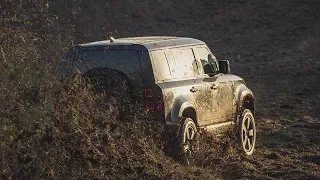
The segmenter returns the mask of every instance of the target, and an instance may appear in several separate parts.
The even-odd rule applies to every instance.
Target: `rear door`
[[[191,104],[196,108],[198,124],[202,126],[210,123],[214,108],[212,99],[214,94],[212,94],[211,88],[211,83],[203,80],[208,76],[204,74],[200,74],[200,68],[201,63],[196,59],[195,55],[194,48],[190,47],[180,48],[176,48],[166,51],[166,57],[168,58],[169,66],[170,67],[173,79],[172,80],[176,82],[179,82],[179,86],[176,87],[177,92],[180,92],[181,98]]]
[[[170,118],[171,114],[178,114],[180,110],[182,104],[187,101],[192,104],[193,100],[193,93],[190,89],[192,88],[197,89],[201,89],[196,86],[201,86],[201,83],[196,84],[195,82],[197,77],[199,73],[195,57],[192,48],[172,48],[168,49],[151,51],[153,69],[156,83],[162,89],[166,119]]]

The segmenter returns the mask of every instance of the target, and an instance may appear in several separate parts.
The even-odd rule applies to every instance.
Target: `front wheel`
[[[239,136],[240,140],[240,144],[246,156],[247,155],[252,155],[254,151],[256,142],[256,129],[254,117],[250,110],[249,109],[245,109],[242,114],[240,120]]]

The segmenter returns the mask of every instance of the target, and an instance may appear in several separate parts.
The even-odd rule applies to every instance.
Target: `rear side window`
[[[174,61],[176,66],[176,70],[174,76],[174,78],[178,78],[185,77],[186,75],[186,65],[183,54],[182,55],[182,51],[178,50],[173,50],[171,51],[173,55],[173,59],[170,60],[173,61]]]
[[[158,80],[163,81],[161,80],[171,79],[172,77],[172,76],[168,63],[167,59],[165,55],[164,51],[153,51],[151,54],[153,59],[153,63],[155,68],[154,67],[154,72],[157,79]]]
[[[172,51],[167,51],[166,50],[165,55],[167,59],[168,64],[171,74],[173,78],[179,76],[182,76],[180,75],[179,75],[178,64],[176,63],[179,63],[175,61],[174,55]]]

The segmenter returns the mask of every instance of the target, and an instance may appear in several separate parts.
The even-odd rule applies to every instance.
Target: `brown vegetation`
[[[263,0],[213,1],[135,1],[131,0],[107,1],[102,0],[88,1],[58,1],[32,0],[22,1],[2,0],[0,4],[0,156],[0,179],[190,179],[280,179],[319,179],[320,139],[319,123],[320,117],[320,62],[320,4],[317,0],[279,1]],[[142,116],[124,120],[114,118],[117,112],[112,100],[105,104],[106,97],[93,94],[89,87],[84,87],[76,84],[67,87],[55,74],[59,59],[66,49],[76,43],[107,39],[111,35],[117,37],[154,35],[172,35],[193,37],[206,41],[219,59],[230,59],[232,72],[243,77],[256,95],[257,103],[256,119],[259,130],[257,152],[251,157],[244,157],[238,154],[233,142],[227,138],[221,140],[211,137],[203,137],[203,153],[199,154],[195,166],[186,167],[177,163],[164,155],[161,137],[162,129],[161,124],[151,123]],[[67,102],[57,111],[55,106],[57,102]]]

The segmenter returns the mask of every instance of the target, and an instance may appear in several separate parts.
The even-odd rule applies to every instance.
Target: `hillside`
[[[1,162],[0,167],[0,179],[167,179],[320,179],[320,92],[320,2],[316,0],[299,0],[295,1],[283,0],[246,0],[226,1],[192,0],[187,2],[182,0],[164,1],[155,0],[149,1],[144,0],[138,1],[129,0],[107,1],[102,0],[84,1],[67,0],[63,1],[44,0],[22,1],[3,0],[0,4],[0,145]],[[206,41],[218,59],[230,59],[232,73],[239,75],[244,78],[255,94],[257,100],[258,144],[256,153],[250,158],[239,156],[227,139],[218,142],[210,138],[204,140],[210,143],[209,149],[204,149],[195,166],[188,167],[175,162],[163,154],[160,125],[143,123],[143,117],[134,117],[134,123],[125,120],[121,121],[113,118],[114,109],[112,103],[105,104],[89,90],[81,86],[65,87],[54,74],[60,57],[68,47],[80,43],[106,39],[114,37],[147,36],[166,35],[192,37]],[[54,106],[57,100],[70,103],[57,113]]]

